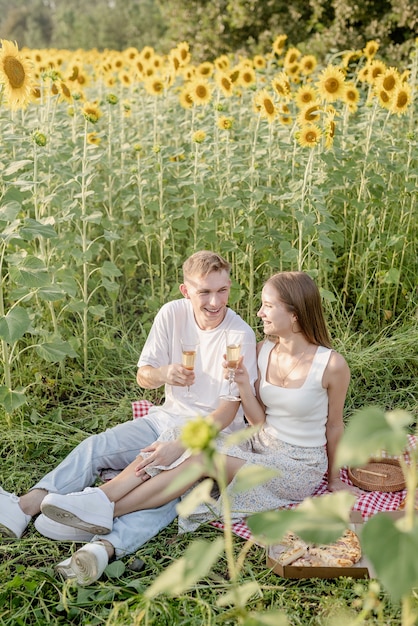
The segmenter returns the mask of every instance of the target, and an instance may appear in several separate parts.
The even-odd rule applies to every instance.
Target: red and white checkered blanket
[[[394,511],[398,509],[406,494],[406,490],[395,492],[382,492],[378,491],[366,492],[359,496],[353,506],[352,510],[360,512],[364,521],[379,512]],[[134,419],[143,417],[147,414],[152,403],[146,400],[132,402],[133,416]],[[251,539],[251,533],[244,519],[241,521],[233,524],[233,532],[237,535],[245,539]],[[328,493],[326,476],[314,494],[314,497]],[[352,485],[348,475],[347,468],[340,469],[340,477],[347,484]],[[409,434],[409,448],[416,448],[416,437]],[[223,528],[222,522],[213,522],[212,525],[218,528]],[[406,450],[405,455],[406,461],[408,461],[409,456]]]

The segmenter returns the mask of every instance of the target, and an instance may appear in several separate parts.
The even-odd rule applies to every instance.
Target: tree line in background
[[[185,40],[190,43],[194,60],[205,60],[227,52],[261,53],[266,51],[277,34],[286,33],[291,44],[304,45],[306,50],[319,56],[346,49],[363,48],[367,40],[379,40],[381,53],[393,62],[399,61],[409,54],[418,26],[418,13],[415,0],[364,0],[356,4],[345,0],[272,0],[92,0],[16,0],[11,4],[9,0],[0,0],[0,38],[16,41],[20,48],[26,46],[31,48],[106,49],[122,50],[132,46],[140,49],[149,44],[163,54],[179,42]]]

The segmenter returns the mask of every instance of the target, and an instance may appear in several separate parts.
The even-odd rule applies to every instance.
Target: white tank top
[[[285,388],[274,385],[266,381],[266,375],[270,354],[276,343],[265,341],[259,353],[258,362],[260,373],[260,382],[259,389],[260,397],[266,408],[266,421],[268,426],[273,427],[277,438],[293,445],[304,447],[318,447],[326,444],[326,435],[325,431],[328,414],[328,392],[322,385],[323,374],[329,360],[332,350],[318,345],[309,372],[302,386],[298,388]]]

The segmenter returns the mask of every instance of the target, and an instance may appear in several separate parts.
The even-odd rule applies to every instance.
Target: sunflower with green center
[[[266,89],[263,89],[255,95],[254,100],[254,106],[255,110],[259,113],[261,117],[267,119],[269,123],[272,123],[277,114],[277,109],[272,98]]]
[[[102,112],[96,104],[90,102],[86,102],[83,107],[82,112],[86,120],[94,124],[98,122],[98,121],[102,116]]]
[[[212,97],[212,92],[211,88],[209,84],[206,80],[196,78],[190,85],[190,95],[194,105],[199,106],[205,105],[209,103]]]
[[[328,102],[333,102],[341,98],[344,93],[344,87],[345,77],[343,72],[340,68],[330,65],[321,72],[317,82],[317,89],[321,97]]]
[[[300,131],[296,132],[296,138],[300,146],[305,147],[313,148],[318,145],[322,135],[321,130],[316,124],[305,125]]]
[[[13,110],[26,107],[30,99],[33,86],[32,68],[28,60],[19,52],[16,44],[2,39],[1,42],[2,48],[0,52],[0,84],[2,84],[4,93],[8,106]]]
[[[214,451],[215,447],[215,440],[218,433],[218,428],[210,415],[206,417],[197,417],[196,419],[188,421],[182,428],[180,438],[182,442],[193,454],[197,454],[203,451]]]
[[[206,137],[206,132],[203,130],[196,130],[192,135],[192,141],[196,143],[203,143]]]
[[[231,130],[233,125],[233,118],[228,117],[224,116],[220,116],[217,121],[217,125],[219,129],[224,130]]]

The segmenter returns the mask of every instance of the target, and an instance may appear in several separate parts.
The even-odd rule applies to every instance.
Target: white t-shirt
[[[189,299],[179,299],[164,304],[157,314],[138,361],[138,368],[147,365],[159,367],[175,363],[181,363],[182,357],[181,340],[199,342],[194,369],[195,373],[195,382],[191,388],[197,399],[184,398],[187,387],[165,385],[165,403],[161,406],[153,406],[145,419],[151,421],[159,433],[169,428],[181,425],[190,419],[210,413],[218,407],[220,395],[228,393],[228,384],[224,377],[223,356],[226,352],[226,345],[224,331],[228,329],[245,331],[245,339],[242,349],[245,364],[250,376],[250,380],[253,386],[257,378],[256,345],[255,334],[249,325],[231,309],[227,309],[226,317],[216,329],[202,331],[196,323],[191,303]],[[241,406],[234,421],[225,431],[244,428]]]

